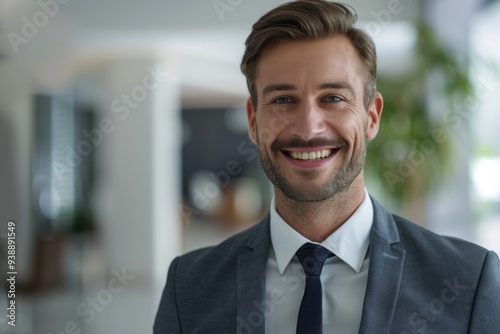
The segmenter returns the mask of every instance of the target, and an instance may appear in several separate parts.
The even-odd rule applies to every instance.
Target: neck
[[[349,188],[341,192],[326,200],[318,202],[300,202],[292,200],[284,195],[279,189],[275,188],[275,199],[276,209],[278,213],[284,220],[288,224],[299,233],[311,241],[319,242],[323,241],[345,223],[361,204],[365,196],[363,176],[359,175],[354,181]]]

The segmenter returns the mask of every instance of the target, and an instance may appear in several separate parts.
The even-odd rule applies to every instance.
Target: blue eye
[[[272,102],[279,104],[284,104],[289,103],[292,101],[288,98],[284,97],[280,97],[276,99]]]
[[[342,101],[342,99],[336,96],[330,96],[326,98],[326,101],[329,102],[338,102]]]

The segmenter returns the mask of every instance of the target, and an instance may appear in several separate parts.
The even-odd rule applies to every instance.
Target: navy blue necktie
[[[295,253],[300,261],[306,274],[306,282],[304,294],[300,306],[298,318],[296,334],[322,334],[322,289],[320,277],[324,263],[328,257],[334,256],[333,254],[321,246],[310,243],[306,243]]]

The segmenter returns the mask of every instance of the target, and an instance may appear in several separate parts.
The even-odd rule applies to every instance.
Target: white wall
[[[100,85],[102,98],[99,107],[98,122],[108,119],[110,133],[105,135],[97,153],[98,164],[97,185],[94,201],[102,231],[102,239],[108,270],[126,268],[126,272],[136,277],[131,284],[131,290],[146,287],[149,298],[139,300],[144,304],[134,306],[143,312],[137,319],[136,327],[142,331],[150,329],[165,282],[168,266],[172,259],[181,252],[181,225],[178,207],[180,203],[180,132],[179,87],[173,73],[168,71],[169,63],[150,60],[117,60],[100,67],[94,78]],[[159,82],[153,90],[144,87],[157,84],[151,77],[151,71],[157,72]],[[112,312],[108,322],[114,323],[120,312]],[[129,104],[124,100],[130,97]],[[113,308],[121,306],[113,304]]]

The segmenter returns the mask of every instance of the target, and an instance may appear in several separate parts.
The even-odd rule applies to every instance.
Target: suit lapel
[[[237,333],[243,333],[264,334],[265,330],[265,326],[264,311],[262,305],[265,293],[265,273],[270,244],[269,219],[268,215],[249,239],[247,246],[247,251],[239,255],[237,261]]]
[[[363,307],[363,313],[359,332],[360,334],[377,332],[381,334],[385,333],[389,333],[394,315],[402,275],[405,251],[397,247],[399,240],[399,235],[392,215],[384,209],[372,197],[372,201],[374,208],[374,220],[370,240],[370,259],[367,286]]]

